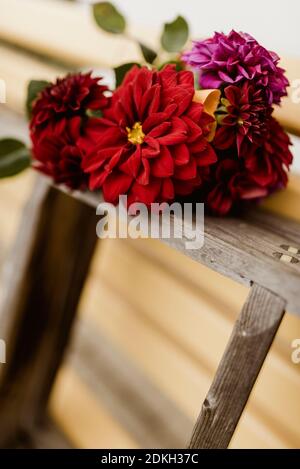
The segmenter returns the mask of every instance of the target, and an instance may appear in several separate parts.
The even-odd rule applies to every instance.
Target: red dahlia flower
[[[267,121],[272,112],[272,108],[265,105],[262,89],[256,89],[253,85],[248,82],[244,82],[244,84],[240,87],[233,85],[227,86],[224,90],[224,98],[221,99],[222,106],[218,109],[218,122],[220,125],[216,133],[214,140],[214,144],[215,148],[222,150],[230,148],[232,146],[237,148],[239,156],[246,155],[250,150],[250,146],[263,144],[262,143],[267,131]]]
[[[268,121],[267,125],[268,129],[266,137],[262,145],[247,155],[245,159],[245,166],[253,181],[264,187],[268,188],[269,192],[286,187],[288,180],[287,171],[293,160],[293,156],[289,148],[291,144],[289,137],[278,122],[275,119],[271,117]]]
[[[215,175],[210,184],[210,188],[207,193],[205,202],[212,213],[223,216],[240,207],[243,202],[260,198],[266,196],[268,192],[266,188],[262,187],[254,181],[244,168],[242,160],[235,160],[227,158],[217,164],[215,171]]]
[[[173,66],[167,66],[161,71],[151,71],[145,67],[139,68],[135,65],[126,76],[122,84],[113,94],[110,107],[104,110],[103,118],[90,120],[84,137],[80,143],[86,154],[83,161],[83,168],[90,176],[90,190],[102,188],[105,200],[117,204],[119,195],[128,194],[128,204],[137,201],[148,205],[153,202],[172,201],[176,195],[184,196],[191,193],[200,186],[207,176],[210,165],[216,161],[216,154],[206,139],[214,119],[205,112],[203,103],[194,102],[194,78],[192,73],[187,71],[177,72]]]
[[[288,179],[287,172],[293,160],[292,154],[289,149],[291,143],[288,136],[277,121],[271,116],[266,123],[267,129],[264,141],[261,145],[257,146],[253,145],[250,151],[245,156],[240,157],[231,149],[225,151],[217,152],[220,160],[214,167],[203,198],[212,212],[219,215],[225,215],[232,211],[239,208],[247,201],[260,200],[276,190],[284,188],[287,184]]]
[[[81,119],[77,116],[66,121],[61,129],[61,123],[49,127],[46,135],[42,138],[37,138],[35,133],[32,134],[33,152],[33,156],[35,160],[34,167],[43,173],[53,178],[54,182],[58,184],[64,184],[73,189],[85,189],[87,185],[87,175],[83,173],[81,166],[82,158],[82,154],[80,149],[76,143],[80,135]]]
[[[103,93],[108,90],[107,86],[99,84],[100,77],[92,78],[91,73],[83,74],[79,73],[70,75],[62,79],[57,79],[56,83],[48,86],[42,91],[33,106],[30,128],[34,131],[41,129],[43,125],[49,125],[52,120],[56,122],[62,118],[66,118],[78,115],[85,115],[87,110],[100,110],[108,105],[108,99]]]
[[[81,168],[82,152],[77,144],[78,140],[87,120],[86,111],[102,109],[108,104],[108,99],[104,94],[108,87],[98,84],[100,78],[92,78],[90,73],[70,75],[63,79],[58,79],[56,83],[48,86],[41,93],[33,105],[30,126],[30,133],[33,146],[32,150],[33,156],[36,161],[35,167],[42,172],[52,177],[56,183],[63,183],[73,189],[85,187],[88,179]]]

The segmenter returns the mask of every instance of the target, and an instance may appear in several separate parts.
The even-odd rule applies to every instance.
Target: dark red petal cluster
[[[72,189],[86,189],[88,179],[81,167],[82,157],[82,153],[77,143],[80,136],[81,118],[76,116],[48,127],[47,131],[44,135],[42,139],[36,137],[35,133],[32,134],[34,165],[36,169],[49,176],[58,184],[64,184]]]
[[[90,73],[83,74],[79,73],[77,74],[71,74],[64,78],[57,79],[56,83],[48,86],[41,92],[33,107],[31,123],[31,129],[36,130],[43,126],[48,124],[52,120],[56,121],[63,117],[71,117],[75,115],[84,115],[87,110],[100,110],[108,105],[108,99],[104,94],[108,89],[106,85],[99,84],[100,77],[93,78]]]
[[[201,192],[201,200],[206,201],[211,211],[217,214],[224,215],[239,208],[244,205],[245,200],[255,200],[266,196],[275,190],[287,186],[287,172],[292,161],[292,156],[289,148],[291,144],[288,136],[272,116],[275,105],[280,103],[282,97],[287,95],[288,82],[283,69],[278,66],[279,58],[275,53],[267,50],[248,34],[233,31],[226,35],[218,32],[210,39],[195,42],[191,51],[184,54],[183,59],[199,73],[200,85],[205,88],[216,87],[221,91],[221,102],[216,114],[218,124],[212,144],[218,154],[218,163],[213,167],[210,178],[205,190]]]
[[[161,71],[152,71],[145,67],[139,68],[135,66],[126,76],[122,84],[113,94],[110,106],[104,110],[102,118],[90,120],[80,144],[85,153],[83,168],[90,176],[90,190],[102,188],[105,200],[117,204],[119,195],[127,194],[129,203],[142,202],[148,205],[153,202],[172,201],[176,195],[184,196],[190,194],[207,179],[210,167],[217,159],[216,154],[206,139],[214,119],[204,112],[203,104],[194,102],[194,78],[192,73],[187,71],[177,72],[173,66],[167,66]]]
[[[79,139],[87,121],[86,110],[100,110],[107,106],[109,101],[105,94],[107,87],[99,84],[99,78],[92,78],[90,73],[82,74],[69,75],[63,79],[58,79],[55,84],[49,85],[41,92],[32,109],[32,118],[30,124],[30,134],[32,142],[32,151],[35,162],[34,167],[47,175],[51,176],[56,183],[62,183],[73,189],[86,187],[88,178],[81,168],[82,160],[82,151],[78,144]]]
[[[245,169],[251,174],[251,178],[259,185],[268,189],[268,192],[284,188],[287,184],[288,180],[287,171],[293,160],[293,156],[289,148],[291,144],[289,137],[280,125],[273,117],[268,120],[268,132],[263,144],[245,158]]]
[[[261,89],[257,89],[249,82],[244,82],[241,87],[234,85],[227,86],[224,90],[224,98],[221,99],[221,105],[218,110],[217,117],[219,125],[214,140],[214,147],[220,150],[225,150],[231,147],[236,147],[239,156],[248,154],[253,145],[261,145],[265,138],[267,131],[267,127],[269,118],[272,113],[272,108],[266,105],[263,93]]]
[[[275,119],[272,117],[267,120],[267,131],[263,144],[258,146],[253,145],[251,151],[243,157],[238,157],[237,153],[232,153],[232,149],[218,153],[220,159],[219,163],[214,166],[204,197],[210,211],[219,215],[225,215],[232,211],[237,210],[243,205],[245,201],[252,201],[259,200],[276,190],[285,187],[288,181],[287,172],[293,158],[289,148],[291,144],[289,137]]]

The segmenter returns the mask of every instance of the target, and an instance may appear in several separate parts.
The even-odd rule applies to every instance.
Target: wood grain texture
[[[239,218],[230,217],[221,219],[209,216],[205,216],[204,246],[200,249],[187,249],[185,244],[189,239],[184,235],[181,239],[172,237],[168,239],[161,239],[166,244],[214,270],[236,281],[249,287],[251,282],[255,282],[272,291],[276,294],[286,299],[289,312],[300,315],[300,301],[299,297],[300,283],[300,256],[296,257],[296,263],[283,263],[280,259],[281,255],[286,254],[286,250],[282,246],[288,245],[292,242],[298,248],[300,244],[300,224],[286,218],[274,215],[257,208],[254,213],[250,212]],[[74,191],[72,196],[94,207],[104,200],[101,193],[95,193]],[[177,222],[175,217],[174,226],[182,226],[181,221]],[[184,226],[188,230],[195,230],[194,223],[192,227]],[[60,186],[59,189],[68,192],[66,188]],[[256,211],[259,215],[255,215]]]
[[[40,177],[24,214],[17,241],[12,253],[9,269],[10,274],[5,288],[6,294],[0,312],[0,321],[1,335],[7,342],[7,364],[1,369],[0,382],[0,445],[4,446],[21,428],[30,429],[44,409],[56,371],[61,362],[64,351],[70,335],[70,331],[83,284],[85,279],[96,242],[95,227],[95,214],[93,209],[63,194],[50,186],[44,178]]]
[[[241,312],[219,366],[210,389],[204,402],[190,441],[189,448],[227,448],[229,444],[257,377],[283,317],[286,304],[284,300],[261,286],[254,283],[246,303]]]

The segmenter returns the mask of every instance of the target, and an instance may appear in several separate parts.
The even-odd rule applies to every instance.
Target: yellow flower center
[[[144,131],[143,133],[141,122],[136,122],[133,126],[132,128],[126,127],[126,129],[128,136],[128,141],[135,145],[144,143],[143,142],[145,137]]]

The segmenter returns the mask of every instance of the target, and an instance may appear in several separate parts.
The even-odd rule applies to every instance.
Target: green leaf
[[[163,32],[161,38],[161,44],[164,49],[169,52],[176,52],[180,51],[185,44],[188,38],[189,34],[189,29],[188,25],[186,21],[182,16],[178,16],[173,22],[165,24]]]
[[[116,87],[120,86],[122,83],[124,78],[127,73],[134,65],[140,66],[139,64],[134,62],[129,62],[131,63],[126,63],[119,66],[115,68],[114,69],[116,81]]]
[[[147,63],[152,64],[156,58],[157,57],[157,53],[153,50],[144,44],[139,42],[139,45],[144,58]]]
[[[30,120],[32,111],[32,106],[34,102],[37,98],[40,92],[44,90],[50,83],[48,81],[42,80],[31,80],[28,85],[27,93],[26,106],[26,110],[27,116]]]
[[[105,31],[110,33],[117,34],[121,34],[125,31],[126,23],[125,19],[119,11],[109,2],[101,2],[93,5],[93,12],[94,18],[98,26]]]
[[[166,65],[170,64],[172,65],[173,63],[176,67],[176,71],[179,71],[177,72],[184,70],[184,65],[181,61],[171,60],[165,62],[158,67],[159,70],[163,69]]]
[[[8,138],[6,139],[0,139],[0,178],[3,178],[13,176],[19,173],[28,167],[29,167],[31,162],[30,153],[27,147],[21,142],[17,140]]]
[[[103,114],[102,110],[98,109],[94,110],[89,109],[86,111],[86,115],[91,118],[100,118],[104,115]]]

